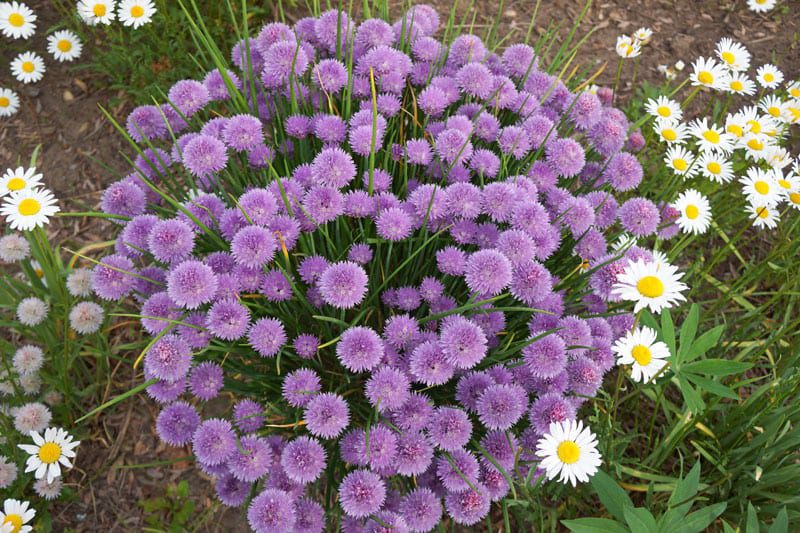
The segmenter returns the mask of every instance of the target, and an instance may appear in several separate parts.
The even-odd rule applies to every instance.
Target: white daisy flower
[[[688,127],[684,124],[672,119],[656,119],[654,126],[654,130],[662,141],[668,144],[683,144],[688,136]]]
[[[693,72],[690,77],[693,86],[702,86],[717,90],[724,89],[728,84],[728,80],[730,76],[727,69],[713,59],[700,57],[692,64]]]
[[[31,9],[23,3],[14,2],[0,2],[0,33],[9,38],[16,39],[27,39],[34,35],[36,27],[35,22],[38,18]]]
[[[758,107],[774,119],[779,120],[781,119],[783,110],[783,102],[777,95],[766,95],[758,104]]]
[[[16,56],[11,62],[11,72],[17,80],[23,83],[35,83],[42,79],[46,69],[44,61],[39,55],[34,52],[23,52]]]
[[[82,50],[82,44],[78,36],[74,33],[68,30],[59,30],[48,37],[48,52],[53,55],[55,59],[61,62],[66,61],[72,61],[80,57]]]
[[[682,146],[672,145],[667,151],[663,160],[671,170],[676,174],[681,176],[685,179],[693,177],[696,173],[698,169],[697,163],[697,156]]]
[[[45,479],[51,484],[53,480],[61,475],[61,465],[67,468],[71,468],[72,464],[69,459],[75,457],[75,449],[81,441],[73,441],[73,437],[66,430],[52,427],[46,429],[43,436],[36,432],[31,432],[30,435],[34,442],[34,445],[19,444],[18,447],[30,455],[26,463],[26,472],[34,472],[35,479]]]
[[[0,178],[0,197],[6,196],[14,192],[29,190],[39,186],[42,178],[42,173],[36,173],[36,168],[32,167],[27,169],[23,167],[18,167],[15,169],[8,168],[5,173]]]
[[[779,87],[784,78],[783,74],[775,65],[769,64],[765,64],[757,69],[756,79],[761,86],[768,89],[773,89]]]
[[[726,37],[720,40],[716,46],[716,54],[724,65],[733,72],[743,72],[748,70],[750,64],[751,56],[750,52],[740,43]]]
[[[796,98],[798,99],[793,99],[786,102],[783,109],[783,118],[787,123],[792,124],[796,124],[800,123],[800,98]]]
[[[49,222],[49,218],[55,215],[60,209],[53,194],[48,189],[30,189],[12,192],[5,200],[0,209],[0,215],[6,216],[6,221],[12,229],[27,231],[43,226]]]
[[[0,88],[0,118],[8,117],[13,115],[18,111],[20,102],[18,94],[13,90],[4,88]]]
[[[645,46],[650,43],[653,35],[653,30],[647,27],[642,27],[635,31],[632,35],[633,39],[639,43],[643,46]]]
[[[685,301],[682,291],[688,290],[688,286],[680,281],[683,276],[674,265],[660,264],[639,260],[635,262],[631,261],[622,273],[618,275],[616,284],[612,287],[611,294],[619,297],[624,300],[635,302],[634,312],[638,312],[646,307],[653,313],[659,313],[662,309],[671,307],[679,301]]]
[[[777,207],[770,205],[748,204],[747,210],[750,218],[753,222],[754,226],[761,229],[765,228],[774,229],[777,225],[779,221],[779,213]]]
[[[784,176],[780,173],[776,172],[775,179],[779,189],[784,197],[788,198],[789,195],[794,192],[800,192],[800,176],[790,173]]]
[[[747,155],[752,159],[759,160],[763,159],[766,155],[773,142],[772,138],[764,134],[759,134],[749,133],[741,140],[740,144],[746,151]]]
[[[751,204],[762,206],[774,206],[781,200],[781,192],[772,172],[766,172],[757,167],[750,167],[747,171],[745,175],[738,180],[743,186],[743,193]]]
[[[701,154],[697,163],[700,174],[717,183],[727,183],[731,181],[734,176],[732,163],[725,155],[717,152],[709,151]]]
[[[800,210],[800,191],[792,191],[787,196],[789,205],[795,209]]]
[[[659,119],[673,119],[677,121],[680,121],[682,117],[682,111],[679,104],[665,96],[661,95],[654,99],[649,99],[645,105],[645,109],[647,113]]]
[[[626,250],[632,246],[637,244],[636,238],[632,235],[626,232],[623,232],[612,245],[613,252],[618,252]]]
[[[732,135],[738,139],[741,139],[745,134],[749,128],[746,117],[742,113],[739,112],[735,113],[729,113],[726,118],[725,125],[725,132]]]
[[[652,250],[651,253],[653,257],[653,262],[658,266],[669,264],[669,260],[665,253],[659,250]]]
[[[756,93],[756,84],[746,76],[748,75],[741,72],[735,72],[731,76],[726,90],[730,93],[750,96]]]
[[[707,198],[697,191],[693,189],[687,189],[670,205],[681,213],[676,222],[680,228],[685,233],[700,234],[705,233],[710,225],[711,217],[711,212],[710,205]]]
[[[116,13],[116,0],[79,0],[77,7],[78,13],[83,20],[89,25],[93,26],[99,24],[108,25],[115,19]]]
[[[689,133],[697,139],[700,150],[704,152],[713,150],[726,153],[730,153],[734,147],[735,139],[732,135],[728,134],[720,127],[713,124],[709,124],[706,118],[696,119],[689,125]]]
[[[4,501],[3,510],[0,514],[0,524],[10,524],[13,526],[12,533],[28,533],[33,530],[31,525],[26,525],[36,516],[36,511],[30,507],[29,502],[9,498]]]
[[[28,297],[23,299],[18,303],[16,312],[17,318],[22,324],[31,327],[38,325],[44,320],[47,315],[49,308],[48,304],[44,301],[35,297]]]
[[[152,16],[155,14],[156,10],[152,0],[121,0],[119,4],[118,13],[118,17],[124,26],[131,26],[135,29],[152,21]]]
[[[643,326],[632,331],[616,341],[612,349],[617,355],[617,363],[621,365],[631,365],[631,378],[637,382],[650,382],[668,363],[664,360],[670,356],[669,349],[665,343],[657,340],[656,330]]]
[[[641,46],[639,42],[626,35],[622,35],[617,38],[615,49],[618,55],[622,58],[634,58],[639,56],[641,52]]]
[[[584,428],[581,421],[569,420],[562,422],[550,423],[549,432],[540,439],[537,444],[537,455],[542,458],[540,465],[548,479],[552,480],[558,477],[558,481],[564,483],[568,482],[576,487],[578,481],[587,482],[597,471],[603,459],[597,449],[597,441],[595,436],[588,427]]]
[[[787,93],[791,98],[800,99],[800,81],[794,81],[787,85]]]
[[[758,12],[766,12],[774,8],[776,4],[776,0],[747,0],[748,7],[751,11]]]
[[[24,260],[30,256],[30,245],[26,239],[21,235],[17,234],[10,234],[0,238],[0,261],[7,263],[15,263]]]
[[[778,146],[769,146],[765,151],[763,158],[766,163],[773,169],[777,171],[786,168],[791,162],[791,155],[785,148]]]

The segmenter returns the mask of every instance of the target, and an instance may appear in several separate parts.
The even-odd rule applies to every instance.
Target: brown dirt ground
[[[44,81],[29,87],[12,81],[7,64],[20,48],[17,43],[7,48],[5,40],[0,55],[0,86],[13,86],[21,95],[22,107],[18,115],[0,122],[0,168],[27,161],[36,145],[43,145],[38,164],[48,184],[66,204],[66,209],[83,210],[96,206],[102,189],[116,178],[91,160],[95,157],[119,172],[127,167],[120,153],[126,145],[102,116],[98,106],[121,98],[124,103],[109,111],[120,121],[133,104],[103,88],[104,80],[85,70],[48,61]],[[144,468],[119,468],[128,466],[173,461],[189,454],[187,449],[176,450],[159,444],[153,430],[157,407],[142,396],[112,409],[92,423],[73,472],[68,477],[69,486],[77,493],[73,500],[52,506],[56,531],[139,531],[145,525],[138,501],[164,495],[164,485],[186,478],[190,482],[192,498],[197,503],[196,518],[209,509],[210,519],[199,527],[205,531],[236,531],[244,528],[242,512],[210,509],[214,497],[209,483],[184,462]],[[659,84],[663,79],[656,69],[658,64],[672,64],[680,58],[688,64],[698,55],[710,55],[719,38],[730,35],[750,48],[756,64],[771,61],[783,67],[789,79],[800,74],[800,20],[791,14],[800,12],[800,0],[781,0],[777,9],[763,16],[747,11],[744,0],[600,0],[593,3],[577,35],[594,30],[580,57],[582,66],[607,64],[597,83],[613,84],[617,58],[613,49],[616,36],[647,25],[655,31],[653,42],[642,54],[638,68],[639,79]],[[467,15],[467,21],[475,14],[475,34],[497,17],[507,44],[524,39],[535,1],[506,1],[502,7],[493,1],[477,0]],[[77,245],[108,237],[107,227],[95,220],[67,219],[52,225],[53,241]],[[534,33],[540,36],[551,22],[569,27],[583,8],[583,0],[543,0]],[[59,21],[48,0],[27,1],[40,17],[38,34],[27,43],[46,58],[44,31]],[[130,369],[120,368],[109,395],[124,391],[133,383]],[[90,43],[79,63],[87,62],[96,43]],[[442,14],[451,4],[434,1]],[[621,93],[629,95],[632,85],[628,80]],[[458,15],[468,12],[464,1]]]

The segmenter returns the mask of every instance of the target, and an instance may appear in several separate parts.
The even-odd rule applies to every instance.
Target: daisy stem
[[[612,98],[612,105],[616,98],[621,76],[624,58],[620,58],[617,69],[616,73],[614,86]]]
[[[687,107],[693,100],[699,92],[701,90],[702,86],[699,85],[694,88],[683,102],[682,101],[681,107],[682,109],[686,109]]]

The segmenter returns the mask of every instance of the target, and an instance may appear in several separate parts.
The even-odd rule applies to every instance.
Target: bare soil
[[[84,68],[98,43],[89,43],[77,64],[59,64],[48,58],[44,31],[58,23],[59,16],[48,0],[27,0],[40,17],[37,35],[23,44],[3,40],[0,52],[0,86],[16,88],[22,99],[20,112],[10,119],[0,120],[0,169],[28,161],[36,146],[41,146],[38,167],[67,210],[83,211],[97,206],[103,188],[118,178],[95,161],[101,161],[117,173],[125,173],[127,165],[120,153],[129,153],[124,142],[98,108],[102,105],[120,122],[135,103],[104,88],[104,80]],[[66,480],[75,497],[52,506],[55,531],[139,531],[146,526],[139,502],[164,495],[165,485],[187,478],[197,508],[194,517],[208,516],[198,528],[205,531],[235,531],[244,529],[243,512],[215,507],[212,485],[187,462],[178,460],[191,454],[188,449],[174,449],[159,443],[153,428],[158,407],[141,395],[107,411],[91,423],[79,453],[76,467]],[[613,47],[617,36],[647,25],[655,31],[652,43],[645,49],[637,68],[638,80],[660,85],[663,79],[656,66],[673,64],[680,59],[688,64],[699,55],[711,55],[717,40],[727,35],[744,43],[753,54],[755,63],[774,62],[782,67],[790,80],[800,75],[800,0],[781,0],[775,11],[761,16],[747,11],[745,0],[602,0],[593,2],[577,34],[593,31],[576,63],[594,70],[606,64],[596,83],[613,85],[617,60]],[[532,0],[498,2],[476,0],[469,13],[465,1],[457,12],[473,22],[477,34],[496,19],[506,43],[523,41],[536,3]],[[75,246],[109,238],[107,225],[95,219],[61,219],[51,227],[53,242],[66,242]],[[584,0],[542,0],[534,30],[534,38],[544,33],[551,24],[560,24],[563,35],[584,7]],[[47,73],[40,83],[26,86],[13,81],[7,64],[26,45],[46,57]],[[141,376],[132,376],[131,368],[121,369],[109,393],[109,398],[140,382]],[[631,95],[632,69],[627,65],[620,94]],[[452,4],[437,0],[432,3],[444,14]],[[109,109],[110,101],[123,102]],[[304,13],[296,9],[297,20]]]

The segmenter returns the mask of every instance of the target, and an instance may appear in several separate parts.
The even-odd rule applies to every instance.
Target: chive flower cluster
[[[168,102],[135,108],[127,120],[127,132],[138,144],[132,174],[106,189],[101,208],[121,222],[115,253],[102,259],[92,274],[95,293],[107,301],[129,298],[139,306],[142,328],[155,339],[142,359],[148,394],[163,405],[156,427],[163,442],[190,448],[200,469],[215,479],[217,496],[226,506],[243,506],[254,531],[317,531],[336,526],[345,531],[430,531],[444,519],[467,527],[480,522],[515,483],[530,482],[543,474],[535,448],[551,423],[575,419],[582,404],[597,393],[605,373],[615,364],[612,343],[632,328],[633,316],[614,301],[611,287],[630,260],[653,261],[652,253],[635,245],[611,246],[625,229],[640,238],[665,230],[659,219],[663,207],[630,195],[644,176],[632,150],[642,146],[622,112],[612,107],[610,91],[572,88],[541,66],[532,47],[519,43],[495,53],[474,35],[459,35],[446,44],[437,38],[440,21],[435,9],[419,4],[393,24],[374,18],[358,24],[336,9],[289,26],[275,22],[233,47],[230,67],[213,69],[201,80],[181,80],[168,91]]]

